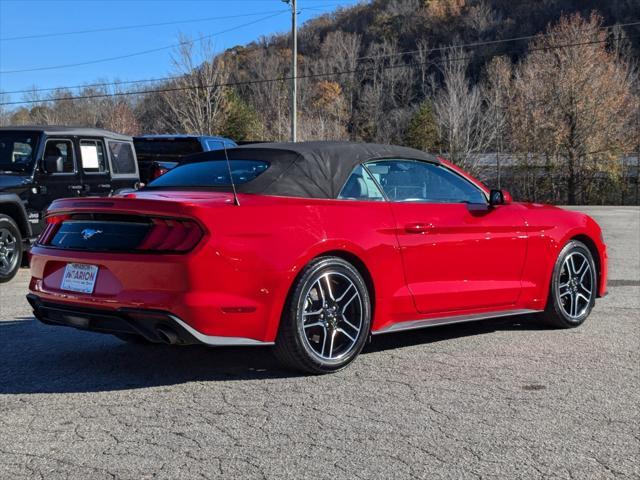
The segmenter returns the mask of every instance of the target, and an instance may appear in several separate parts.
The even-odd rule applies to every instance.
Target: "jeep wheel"
[[[11,217],[4,215],[0,215],[0,283],[4,283],[10,281],[16,274],[21,264],[23,252],[23,241],[18,227]]]

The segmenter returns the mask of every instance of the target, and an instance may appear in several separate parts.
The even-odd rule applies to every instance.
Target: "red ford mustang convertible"
[[[288,366],[314,373],[332,372],[347,366],[359,353],[371,335],[502,316],[534,314],[556,327],[576,327],[586,320],[596,299],[606,291],[607,255],[600,228],[589,216],[548,206],[512,202],[507,192],[491,190],[442,159],[408,148],[368,144],[317,142],[292,144],[261,144],[202,154],[162,176],[140,191],[110,198],[65,199],[54,203],[47,214],[48,225],[32,251],[32,277],[28,298],[38,319],[47,324],[68,326],[116,335],[123,340],[208,345],[274,345],[275,354]]]

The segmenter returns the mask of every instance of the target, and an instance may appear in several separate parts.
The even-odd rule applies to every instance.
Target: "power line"
[[[32,39],[49,38],[93,33],[97,33],[117,31],[154,27],[192,23],[199,23],[211,21],[262,15],[283,12],[283,10],[271,11],[243,14],[213,17],[193,19],[152,23],[120,26],[116,27],[109,27],[94,29],[61,32],[57,32],[0,38],[0,42],[5,42],[19,40]]]
[[[471,48],[519,41],[526,40],[532,40],[541,37],[545,37],[555,35],[554,33],[540,33],[538,34],[494,40],[457,45],[453,45],[427,49],[424,53],[430,53],[455,49],[458,48]],[[380,55],[378,56],[368,56],[360,57],[356,60],[375,59],[419,53],[419,50],[409,50],[411,51],[406,51]],[[612,25],[598,28],[599,31],[612,29],[617,27],[640,26],[640,21],[627,23]]]
[[[101,63],[139,56],[166,50],[190,44],[239,29],[251,25],[264,21],[286,12],[286,9],[277,13],[265,16],[253,21],[249,22],[211,34],[201,36],[193,40],[189,40],[161,47],[135,52],[128,54],[82,62],[77,63],[24,69],[0,71],[0,74],[10,74],[49,70],[54,70],[87,65]]]
[[[184,77],[184,75],[176,75],[174,76],[168,76],[155,78],[123,81],[104,82],[70,86],[64,86],[44,88],[25,89],[21,90],[7,91],[0,91],[0,93],[5,94],[30,93],[53,91],[67,90],[83,88],[107,86],[114,86],[143,83],[150,83],[178,79]]]
[[[283,10],[268,11],[244,14],[201,18],[153,23],[129,25],[80,30],[73,31],[55,32],[8,37],[1,37],[0,42],[31,39],[52,38],[66,36],[127,30],[145,28],[165,26],[193,23],[200,23],[212,21],[244,17],[263,15],[282,12]],[[319,4],[315,7],[307,7],[299,10],[307,10],[324,11],[321,7],[327,7],[340,6],[340,4],[332,3],[334,4]]]
[[[94,87],[115,86],[158,82],[174,80],[184,77],[183,73],[182,75],[167,76],[154,78],[121,81],[103,82],[84,84],[59,86],[55,87],[37,88],[8,91],[0,91],[0,94],[10,95],[8,94],[32,93],[76,89]],[[312,9],[305,7],[297,10],[301,12]],[[282,10],[278,13],[282,12],[286,13],[289,10]]]
[[[124,81],[102,82],[90,84],[33,89],[28,89],[0,92],[4,94],[35,93],[38,92],[67,90],[92,87],[115,86],[158,82],[174,80],[185,77],[183,75],[176,75],[147,79],[143,79]],[[425,50],[424,54],[461,48],[469,48],[527,40],[554,35],[547,33],[539,33],[541,34],[523,36],[482,42],[478,42],[445,46]],[[408,55],[418,53],[418,49],[387,54],[358,57],[356,61],[380,59]],[[610,25],[599,28],[599,30],[609,30],[618,27],[623,27],[636,26],[640,25],[640,21],[627,23]],[[312,8],[306,7],[298,10],[309,10]],[[287,9],[282,12],[288,12]]]
[[[235,86],[252,85],[266,83],[281,82],[293,80],[291,76],[284,76],[275,78],[221,83],[208,85],[177,87],[170,87],[159,89],[141,90],[134,92],[119,92],[89,95],[64,97],[48,101],[69,101],[87,99],[106,98],[148,94],[153,93],[164,93],[205,88],[215,88]],[[366,67],[334,72],[299,75],[295,78],[302,79],[306,79],[336,76],[347,74],[360,73],[365,73],[369,70],[371,71],[386,70],[400,68],[413,68],[426,65],[441,65],[447,62],[470,60],[476,57],[472,56],[466,56],[448,59],[442,59],[438,62],[416,62],[393,65]],[[608,40],[595,40],[583,42],[558,45],[553,45],[530,49],[529,52],[551,50],[565,48],[571,48],[580,46],[600,44],[609,41]],[[37,100],[4,102],[0,106],[24,104],[39,104],[46,103],[47,101]],[[635,38],[640,36],[639,34],[628,38]]]

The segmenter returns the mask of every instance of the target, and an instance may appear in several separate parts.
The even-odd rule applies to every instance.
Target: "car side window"
[[[51,174],[71,174],[75,172],[75,161],[72,140],[50,139],[46,142],[44,154],[44,160],[45,170]]]
[[[349,200],[376,201],[385,201],[384,196],[376,183],[367,171],[360,164],[353,172],[350,176],[339,194],[338,199]]]
[[[367,168],[382,187],[389,200],[399,202],[460,203],[486,203],[486,198],[480,189],[458,174],[439,164],[414,160],[381,160],[365,164]]]
[[[101,141],[97,140],[80,140],[80,152],[82,169],[86,173],[103,173],[108,172],[104,147]]]
[[[111,160],[111,169],[114,176],[131,176],[137,174],[136,161],[131,144],[125,142],[113,141],[109,141],[108,144]]]

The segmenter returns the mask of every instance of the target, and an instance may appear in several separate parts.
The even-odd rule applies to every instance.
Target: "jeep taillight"
[[[163,175],[169,171],[169,169],[168,169],[156,164],[153,168],[151,175],[151,179],[153,180]]]
[[[203,233],[201,229],[195,222],[188,220],[181,220],[154,218],[152,221],[152,226],[149,232],[137,249],[143,251],[176,252],[180,253],[189,251],[194,248],[203,237]]]
[[[64,221],[69,219],[71,215],[55,215],[46,217],[46,227],[40,235],[37,242],[42,245],[48,245],[51,241],[51,240],[57,232]]]

